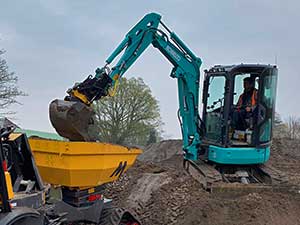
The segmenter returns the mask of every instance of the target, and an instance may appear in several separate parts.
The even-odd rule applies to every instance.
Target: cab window
[[[225,86],[226,80],[224,76],[212,76],[209,80],[208,95],[206,107],[206,137],[211,140],[218,141],[216,142],[221,142],[222,130],[222,123],[223,113]]]

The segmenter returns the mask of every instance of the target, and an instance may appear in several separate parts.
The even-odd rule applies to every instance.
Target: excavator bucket
[[[93,119],[94,112],[92,108],[87,106],[81,102],[67,101],[56,99],[51,102],[49,106],[49,114],[52,125],[54,127],[58,134],[72,141],[96,141],[95,133],[93,132],[95,125]]]

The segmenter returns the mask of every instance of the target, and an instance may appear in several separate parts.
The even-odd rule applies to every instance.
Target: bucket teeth
[[[80,102],[66,101],[56,99],[51,102],[49,106],[49,114],[51,123],[59,135],[63,136],[71,141],[96,141],[95,132],[95,125],[93,119],[94,113],[93,109]]]

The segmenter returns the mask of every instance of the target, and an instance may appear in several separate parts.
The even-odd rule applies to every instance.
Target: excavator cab
[[[205,70],[205,74],[203,90],[203,121],[205,125],[205,134],[203,140],[204,146],[209,146],[201,152],[208,160],[218,163],[225,164],[260,164],[265,162],[269,159],[270,151],[270,144],[272,136],[272,124],[274,117],[274,111],[277,82],[277,70],[276,66],[268,65],[254,65],[240,64],[242,65],[224,66],[215,66],[208,70]],[[252,82],[252,92],[249,96],[250,105],[242,107],[240,103],[245,95],[244,84],[244,80]]]

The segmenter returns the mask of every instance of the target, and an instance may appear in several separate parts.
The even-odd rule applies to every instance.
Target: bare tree
[[[283,122],[280,115],[277,113],[275,113],[274,125],[273,130],[273,137],[276,138],[288,138],[290,136],[289,133],[288,124]]]
[[[26,94],[20,90],[19,89],[17,85],[18,78],[15,74],[14,72],[10,72],[6,61],[2,56],[5,52],[4,50],[0,50],[0,108],[1,110],[6,109],[11,105],[20,102],[16,101],[18,96],[23,96]]]
[[[291,139],[299,139],[300,137],[300,118],[299,118],[295,116],[289,116],[287,123],[288,128],[288,132],[289,136],[287,136]]]

